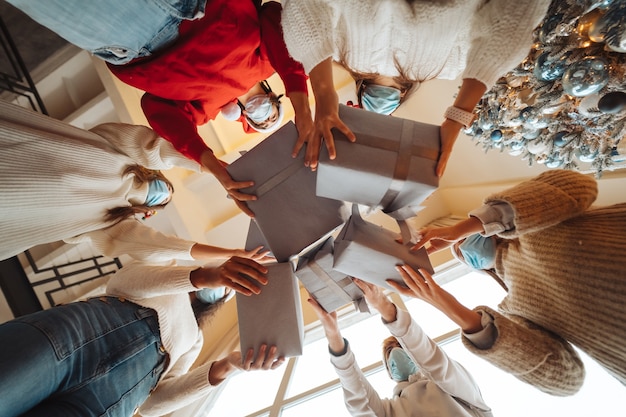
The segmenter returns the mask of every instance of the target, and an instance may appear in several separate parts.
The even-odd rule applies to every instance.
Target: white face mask
[[[260,94],[254,96],[247,100],[245,107],[245,113],[247,117],[255,123],[260,124],[264,122],[271,116],[274,106],[270,98],[267,94]]]

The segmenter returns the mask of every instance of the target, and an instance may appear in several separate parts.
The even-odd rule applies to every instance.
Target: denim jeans
[[[112,297],[102,297],[56,307],[12,320],[0,326],[0,416],[30,416],[62,417],[112,416],[129,417],[145,400],[156,385],[167,362],[167,355],[162,347],[156,311]]]
[[[8,2],[24,12],[36,21],[70,42],[115,65],[125,64],[136,58],[148,56],[171,43],[177,38],[179,25],[184,20],[193,20],[203,16],[206,0],[47,0],[43,1],[23,0],[8,0]]]

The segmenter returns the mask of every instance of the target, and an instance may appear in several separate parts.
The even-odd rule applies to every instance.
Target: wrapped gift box
[[[257,349],[263,343],[277,346],[279,355],[290,357],[302,355],[304,332],[302,310],[298,282],[293,271],[292,263],[276,263],[267,265],[268,269],[268,284],[264,286],[259,294],[248,296],[237,293],[236,297],[241,351],[244,355],[249,348]]]
[[[293,255],[298,253],[344,223],[345,211],[343,202],[316,196],[315,191],[315,172],[304,166],[304,150],[296,158],[292,158],[291,153],[298,136],[296,128],[292,121],[288,123],[231,164],[226,168],[236,181],[253,180],[255,185],[241,191],[257,195],[258,200],[248,202],[249,207],[255,214],[254,220],[273,254],[279,262],[285,262]]]
[[[331,161],[325,148],[321,152],[317,174],[316,192],[318,196],[362,204],[381,209],[387,213],[402,211],[402,218],[412,217],[422,203],[438,186],[438,178],[435,173],[440,147],[439,126],[379,114],[356,108],[340,105],[339,116],[356,136],[356,142],[351,144],[339,130],[333,129],[337,154],[337,158]]]
[[[369,312],[363,293],[359,287],[346,274],[333,270],[333,252],[334,240],[331,236],[322,245],[307,256],[299,259],[296,276],[307,290],[313,299],[317,301],[325,311],[330,312],[334,311],[350,303],[354,303],[356,309],[362,312]]]
[[[383,287],[392,288],[385,282],[388,278],[404,285],[402,278],[395,267],[407,263],[415,269],[424,268],[432,274],[434,272],[425,249],[421,248],[417,251],[410,251],[410,246],[401,244],[396,241],[397,235],[389,230],[365,221],[361,217],[356,205],[353,205],[353,214],[341,230],[334,243],[334,258],[333,269],[346,274]]]

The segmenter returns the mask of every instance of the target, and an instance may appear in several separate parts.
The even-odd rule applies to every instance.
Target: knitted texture
[[[285,42],[291,55],[303,64],[307,73],[326,58],[343,59],[354,71],[392,76],[399,75],[396,64],[405,70],[410,78],[422,81],[435,78],[454,79],[461,75],[465,78],[476,78],[489,87],[503,74],[514,67],[528,54],[532,42],[531,33],[544,16],[550,1],[523,0],[516,2],[501,0],[457,0],[441,2],[394,0],[381,1],[373,0],[286,0],[284,6],[282,22]]]
[[[165,349],[169,356],[169,362],[156,388],[140,409],[140,414],[145,417],[166,415],[206,395],[213,389],[208,380],[208,371],[212,365],[212,361],[197,366],[190,371],[200,352],[203,344],[203,336],[198,327],[189,299],[189,293],[198,290],[191,284],[190,274],[198,266],[177,266],[172,263],[159,265],[150,265],[133,262],[116,272],[108,283],[106,291],[108,295],[122,297],[142,306],[154,309],[157,313],[161,339]]]
[[[121,176],[126,166],[136,164],[152,169],[167,169],[176,166],[199,171],[199,165],[178,153],[170,143],[160,138],[148,127],[119,124],[108,124],[86,131],[8,103],[0,101],[0,145],[3,150],[0,154],[0,234],[4,240],[0,252],[0,260],[17,254],[35,245],[69,238],[87,232],[112,226],[103,220],[108,208],[144,203],[147,193],[147,185],[136,188],[133,175]],[[176,243],[175,249],[180,251],[180,244]]]
[[[499,335],[495,345],[490,350],[474,352],[504,368],[531,369],[538,365],[536,358],[546,351],[558,356],[566,355],[566,352],[556,352],[558,345],[550,340],[559,337],[578,347],[600,363],[607,371],[626,384],[626,286],[626,203],[588,210],[597,193],[594,179],[575,172],[554,170],[490,197],[486,201],[507,201],[514,209],[516,230],[497,242],[496,273],[508,286],[508,294],[498,307],[503,316],[495,315]],[[554,371],[538,369],[527,377],[529,381],[545,390],[553,393],[568,389],[563,382],[569,380],[562,375],[572,371],[565,362],[561,375]],[[507,319],[518,316],[548,331],[534,337],[528,336],[527,343],[519,344],[507,332],[521,333],[517,326],[504,324]],[[552,374],[551,380],[534,376],[540,374],[546,377]]]

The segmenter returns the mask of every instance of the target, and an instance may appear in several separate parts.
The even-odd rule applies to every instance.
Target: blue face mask
[[[202,302],[206,304],[213,304],[215,303],[224,297],[226,288],[225,287],[221,287],[216,289],[212,289],[206,288],[196,291],[196,297]]]
[[[363,89],[361,100],[364,109],[381,114],[388,115],[397,109],[400,104],[401,98],[401,91],[397,88],[372,84],[367,84]]]
[[[245,113],[248,118],[254,122],[258,124],[265,122],[271,115],[273,110],[274,106],[270,98],[267,94],[260,94],[254,96],[247,100],[245,106]]]
[[[156,179],[149,183],[149,188],[145,203],[144,204],[149,207],[157,206],[163,204],[170,196],[170,191],[167,185],[164,181]]]
[[[475,234],[465,239],[458,247],[466,263],[473,268],[481,270],[491,268],[495,262],[496,252],[496,247],[494,239],[491,237],[484,237],[479,234]]]
[[[405,351],[401,348],[396,347],[391,351],[387,360],[387,364],[392,378],[395,382],[407,381],[410,375],[412,375],[418,372],[418,368]]]

